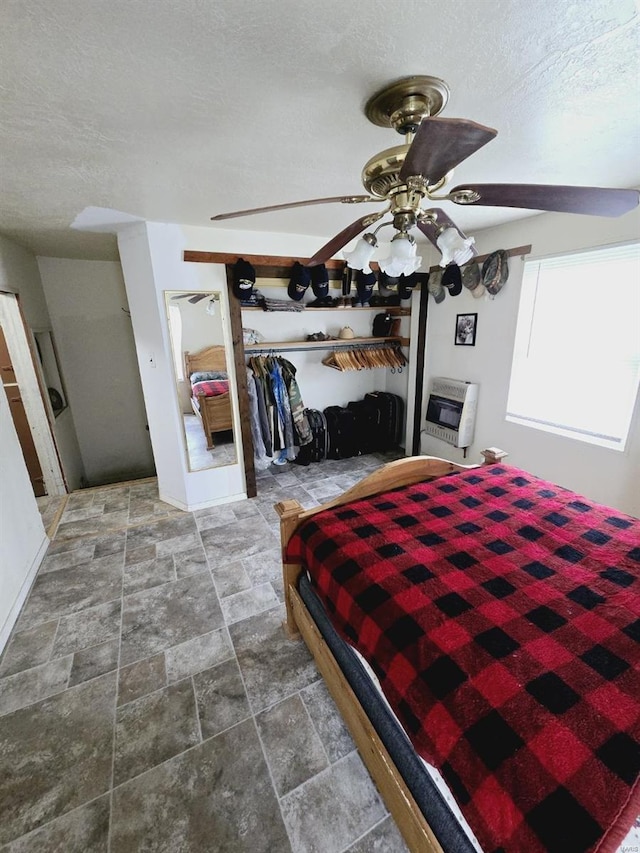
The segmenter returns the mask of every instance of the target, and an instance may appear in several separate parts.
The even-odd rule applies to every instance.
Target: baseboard
[[[49,538],[45,535],[26,575],[19,593],[0,631],[0,653],[3,651],[23,606],[28,596],[40,566],[50,542]]]
[[[176,499],[167,496],[160,492],[159,495],[160,500],[186,512],[192,512],[197,510],[220,505],[238,502],[247,499],[247,493],[242,493],[235,495],[227,496],[194,504],[188,505]]]

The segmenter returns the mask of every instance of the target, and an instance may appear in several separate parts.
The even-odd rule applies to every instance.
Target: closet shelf
[[[261,343],[244,345],[245,353],[262,352],[273,350],[283,351],[292,349],[301,350],[309,350],[330,349],[366,345],[386,343],[397,343],[403,346],[409,346],[409,339],[402,337],[357,337],[350,339],[339,339],[320,341],[290,341],[278,342],[266,341]]]
[[[308,313],[324,312],[329,311],[333,312],[340,311],[358,312],[367,311],[386,312],[393,316],[411,316],[411,309],[397,306],[362,306],[358,307],[350,306],[335,306],[337,307],[319,308],[312,308],[308,309]],[[260,306],[241,306],[241,311],[259,311],[263,313],[274,314],[281,313],[276,311],[270,312],[265,312]],[[307,308],[303,311],[294,313],[307,314]],[[284,312],[288,314],[293,312]]]

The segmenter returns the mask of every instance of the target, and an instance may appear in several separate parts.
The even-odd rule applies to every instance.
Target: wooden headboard
[[[217,345],[205,348],[196,353],[185,352],[184,356],[185,362],[186,375],[187,379],[193,372],[200,371],[227,371],[225,347],[221,345]]]

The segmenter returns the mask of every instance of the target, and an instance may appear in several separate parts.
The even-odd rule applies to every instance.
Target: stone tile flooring
[[[196,414],[184,414],[183,420],[190,470],[195,471],[235,463],[237,459],[237,453],[231,430],[221,432],[214,435],[215,446],[208,450],[201,419]]]
[[[67,500],[67,494],[60,496],[50,496],[48,495],[35,498],[42,518],[43,524],[47,533],[52,535],[58,516]]]
[[[70,494],[65,510],[0,664],[0,843],[3,853],[132,853],[136,851],[307,853],[397,853],[406,850],[303,643],[287,641],[281,626],[284,610],[275,501],[295,497],[307,508],[332,498],[386,460],[382,455],[260,472],[257,499],[183,514],[158,500],[155,480]]]

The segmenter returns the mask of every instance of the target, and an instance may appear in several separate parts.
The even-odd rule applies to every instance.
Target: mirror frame
[[[225,311],[221,291],[217,290],[198,291],[174,290],[164,290],[165,313],[171,346],[171,358],[174,381],[174,389],[178,412],[181,422],[183,445],[188,473],[196,473],[218,469],[238,464],[240,460],[238,449],[238,436],[234,411],[233,386],[229,366],[233,355],[230,353]],[[230,374],[228,398],[231,427],[227,428],[232,432],[235,455],[233,460],[210,464],[202,467],[193,467],[185,425],[183,407],[180,391],[181,382],[185,383],[190,391],[189,370],[221,370],[222,366],[218,362],[216,350],[219,347],[224,355],[224,367],[226,372]],[[181,347],[180,354],[185,379],[179,380],[174,355],[174,345],[173,333],[169,316],[169,307],[176,304],[174,296],[187,293],[215,300],[221,318],[222,343],[204,347],[194,353]],[[206,416],[196,413],[192,402],[193,413],[200,419],[202,429],[206,434],[205,426]],[[215,362],[207,366],[206,361],[211,356]],[[204,364],[198,363],[201,358],[205,360]],[[217,400],[215,396],[210,400]]]

